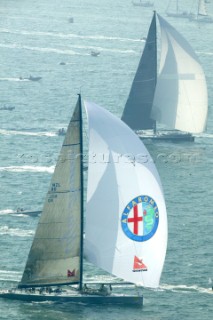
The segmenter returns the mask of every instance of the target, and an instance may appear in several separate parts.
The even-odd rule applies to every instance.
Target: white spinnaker
[[[157,82],[151,116],[155,120],[168,126],[173,129],[195,133],[203,132],[205,130],[206,124],[208,105],[207,87],[204,73],[197,56],[187,41],[169,24],[161,17],[158,15],[161,28],[161,40],[162,44],[161,53],[160,70]]]
[[[158,287],[165,257],[167,244],[167,219],[165,203],[162,189],[160,179],[154,164],[147,150],[143,144],[131,129],[119,119],[93,103],[85,102],[89,125],[89,161],[85,239],[85,256],[89,261],[112,274],[125,280],[135,283],[139,283],[147,287]],[[159,212],[159,222],[157,230],[149,240],[143,241],[136,241],[129,238],[122,228],[122,216],[123,212],[129,203],[134,199],[142,196],[149,196],[156,202]],[[135,258],[143,261],[144,265],[147,267],[147,271],[143,270],[134,270],[134,262]]]

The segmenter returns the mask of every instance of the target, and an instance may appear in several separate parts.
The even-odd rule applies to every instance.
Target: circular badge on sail
[[[121,223],[123,231],[127,237],[135,241],[141,242],[146,241],[153,237],[158,227],[159,221],[159,212],[158,207],[155,201],[151,197],[143,195],[145,196],[139,196],[130,201],[123,211],[121,219]]]

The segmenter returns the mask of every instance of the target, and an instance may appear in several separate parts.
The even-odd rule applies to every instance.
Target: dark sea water
[[[63,138],[57,135],[58,129],[67,126],[77,98],[77,93],[81,92],[84,99],[91,100],[105,107],[120,117],[125,103],[144,44],[141,40],[147,33],[152,14],[152,9],[134,7],[130,0],[0,0],[0,106],[15,106],[13,111],[0,110],[0,270],[0,288],[16,286],[21,277],[38,220],[34,218],[7,214],[21,207],[34,210],[41,209]],[[75,306],[57,305],[50,303],[25,303],[0,299],[0,319],[22,320],[35,319],[86,319],[90,320],[105,319],[159,320],[163,319],[174,320],[178,319],[208,320],[212,318],[213,308],[212,281],[213,277],[212,258],[213,211],[212,207],[213,195],[213,54],[213,24],[199,24],[183,19],[167,18],[171,23],[187,38],[200,58],[207,78],[209,97],[209,114],[206,132],[197,136],[194,143],[175,144],[162,142],[150,143],[147,146],[155,161],[161,177],[164,189],[168,213],[169,233],[168,250],[159,290],[144,289],[144,305],[142,309],[115,306],[99,307],[84,305]],[[111,279],[109,275],[88,266],[85,271],[86,277],[96,281]],[[168,1],[159,0],[154,2],[156,10],[163,16]],[[42,80],[37,82],[18,79],[30,76],[41,76]],[[187,11],[191,8],[192,0],[181,1]],[[101,51],[99,58],[90,56],[91,49]],[[213,14],[213,0],[208,6],[209,12]],[[74,17],[74,23],[69,22],[70,17]]]

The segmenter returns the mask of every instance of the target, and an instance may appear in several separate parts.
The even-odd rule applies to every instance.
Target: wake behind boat
[[[165,258],[167,243],[167,216],[164,198],[160,180],[156,168],[147,150],[141,141],[127,125],[104,109],[91,102],[85,102],[85,106],[89,125],[89,154],[87,188],[86,224],[84,228],[84,188],[83,165],[83,126],[81,100],[80,94],[68,127],[46,198],[21,280],[17,288],[9,290],[1,290],[0,297],[28,301],[50,301],[82,303],[138,305],[142,307],[143,299],[142,294],[129,289],[129,284],[124,284],[118,291],[114,290],[114,284],[99,284],[100,288],[93,288],[84,281],[83,255],[88,262],[125,281],[134,285],[152,288],[158,288]],[[137,157],[142,154],[151,159],[144,164],[144,160]],[[109,157],[110,161],[103,160],[103,155]],[[134,159],[129,161],[130,153]],[[94,160],[94,154],[99,158]],[[101,210],[99,204],[104,204]]]
[[[122,116],[122,120],[128,124],[143,139],[149,139],[171,141],[194,141],[193,133],[200,133],[205,130],[207,117],[208,103],[207,85],[203,70],[198,58],[194,51],[186,40],[167,22],[158,14],[158,18],[161,30],[161,51],[159,75],[157,71],[157,36],[156,13],[154,12],[143,53],[140,60]],[[157,130],[157,122],[171,129],[167,131]],[[153,130],[152,135],[143,133],[148,130]]]

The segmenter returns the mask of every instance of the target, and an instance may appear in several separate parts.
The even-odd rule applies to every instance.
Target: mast
[[[170,6],[170,4],[171,0],[170,0],[167,6],[166,11],[167,12]]]
[[[78,94],[79,103],[80,123],[80,155],[81,159],[80,164],[80,169],[81,189],[81,211],[80,213],[81,217],[80,222],[81,220],[80,233],[81,236],[80,241],[80,274],[79,291],[81,291],[83,286],[83,232],[84,222],[83,224],[84,218],[84,194],[83,167],[83,135],[82,116],[82,111],[81,94]]]
[[[157,27],[156,29],[154,42],[155,50],[155,63],[156,67],[155,78],[155,87],[156,89],[157,79]],[[157,132],[157,124],[156,120],[153,120],[153,133],[156,134]],[[156,20],[156,11],[154,10],[155,22]]]
[[[197,20],[198,20],[200,8],[201,1],[199,0],[198,2],[197,15]]]

